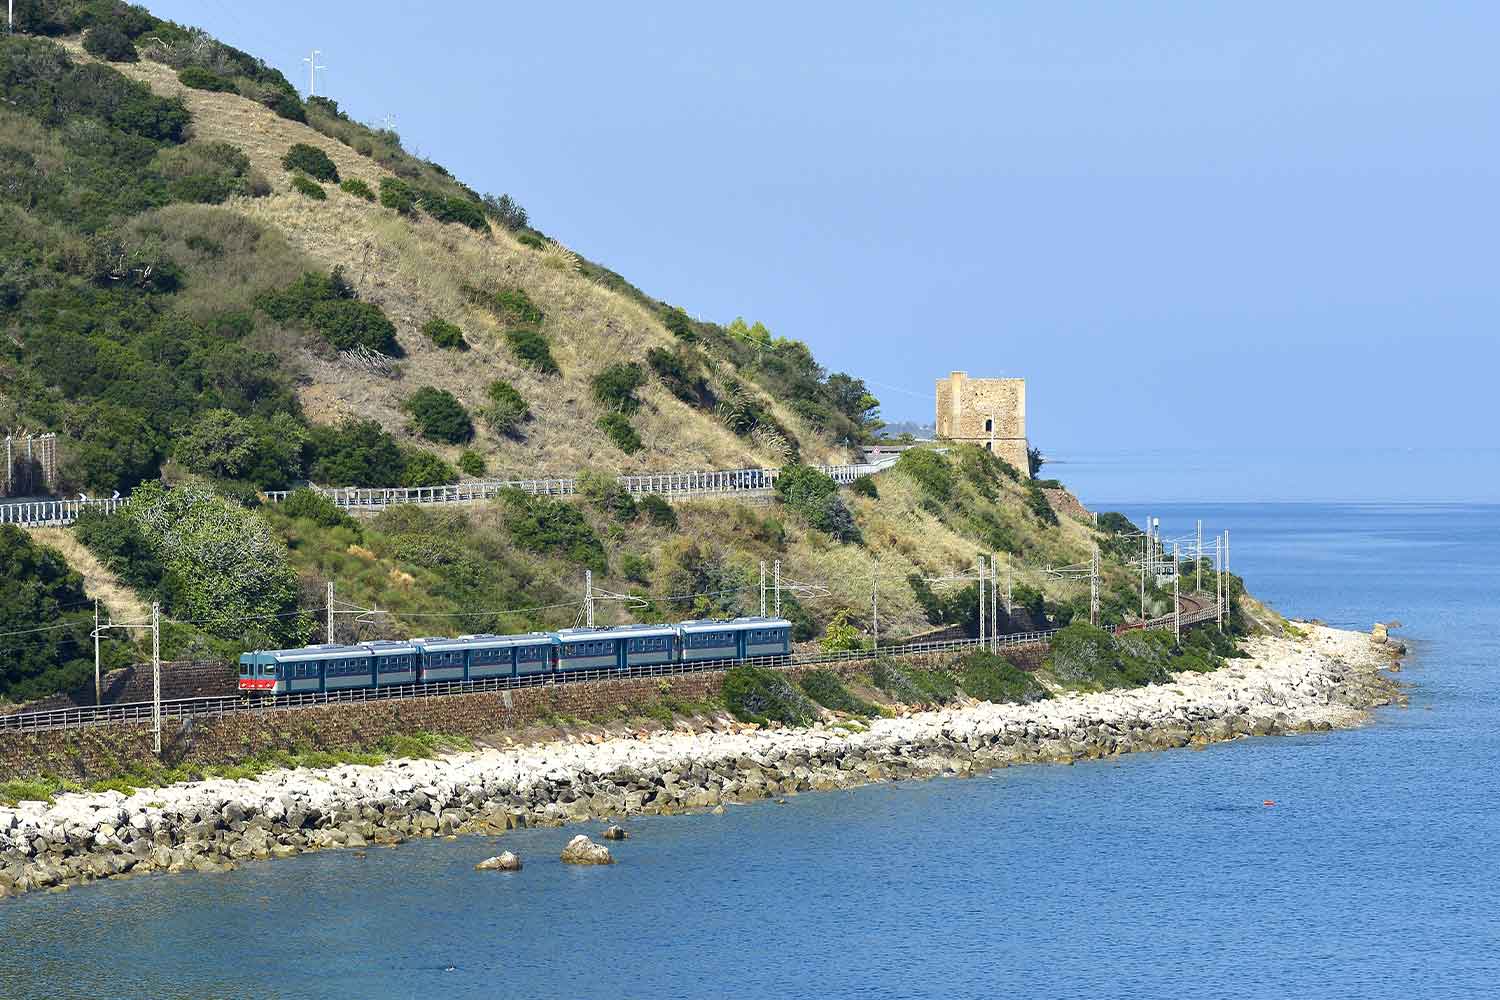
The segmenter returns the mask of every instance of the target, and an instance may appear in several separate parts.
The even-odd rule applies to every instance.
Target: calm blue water
[[[259,865],[224,875],[146,878],[0,903],[0,994],[9,997],[732,997],[1339,997],[1396,998],[1494,995],[1500,933],[1495,763],[1500,722],[1496,520],[1500,508],[1464,506],[1154,505],[1169,533],[1189,530],[1193,516],[1234,530],[1236,565],[1281,610],[1357,627],[1398,616],[1416,650],[1404,678],[1417,685],[1410,709],[1389,709],[1362,731],[1252,741],[1068,767],[1020,767],[986,778],[881,786],[731,809],[727,815],[636,820],[610,869],[570,869],[554,861],[571,828],[371,850],[364,860],[342,851]],[[472,872],[472,864],[503,846],[520,852],[527,868],[516,877]]]

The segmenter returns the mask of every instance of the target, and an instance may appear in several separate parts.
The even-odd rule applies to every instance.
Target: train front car
[[[275,693],[278,680],[275,669],[275,652],[261,651],[254,651],[241,654],[239,664],[238,690],[243,694],[254,694],[263,695]]]

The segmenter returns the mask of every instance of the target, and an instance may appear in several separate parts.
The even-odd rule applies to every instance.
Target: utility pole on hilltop
[[[304,57],[302,61],[308,64],[310,69],[309,86],[308,97],[316,96],[316,72],[321,69],[326,69],[327,67],[319,64],[317,60],[322,50],[313,49],[309,57]]]

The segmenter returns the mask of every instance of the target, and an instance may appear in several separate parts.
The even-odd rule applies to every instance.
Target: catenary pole
[[[326,586],[326,624],[325,641],[331,645],[334,641],[334,616],[335,584],[331,579]]]
[[[879,559],[875,560],[872,582],[872,629],[873,649],[878,653],[879,629],[879,612],[878,601],[879,593],[878,589],[879,581]]]
[[[1224,584],[1226,627],[1232,626],[1232,577],[1230,553],[1230,530],[1224,529]]]
[[[1196,580],[1195,581],[1195,593],[1202,594],[1201,577],[1203,550],[1202,519],[1197,520],[1197,521],[1197,545],[1195,563]]]
[[[154,602],[152,608],[152,654],[153,676],[153,718],[154,752],[159,757],[161,753],[161,672],[160,649],[160,602]]]
[[[779,619],[782,615],[781,582],[781,562],[779,559],[774,562],[774,616]]]
[[[1223,619],[1224,607],[1222,587],[1223,583],[1222,562],[1222,537],[1215,535],[1215,554],[1214,558],[1216,593],[1216,623],[1222,633],[1223,630]]]
[[[762,559],[759,564],[759,607],[760,617],[766,617],[767,609],[767,563]]]
[[[978,585],[978,627],[976,636],[982,648],[986,633],[985,598],[985,563],[984,558],[981,554],[978,558],[979,565],[976,576]]]
[[[592,584],[592,570],[586,570],[585,575],[585,594],[586,624],[588,628],[593,628],[595,623],[593,589]]]
[[[97,596],[94,600],[94,676],[95,682],[96,706],[101,704],[102,693],[100,655],[100,635],[99,602]]]
[[[1181,635],[1180,589],[1180,559],[1178,543],[1173,543],[1173,588],[1174,608],[1173,612],[1174,634],[1176,641],[1180,643]]]

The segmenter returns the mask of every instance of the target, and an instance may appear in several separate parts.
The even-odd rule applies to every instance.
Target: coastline
[[[496,833],[519,827],[695,811],[801,792],[850,787],[875,781],[962,775],[1025,763],[1060,763],[1235,739],[1352,727],[1365,722],[1371,708],[1405,701],[1397,684],[1385,674],[1396,652],[1367,635],[1312,624],[1299,639],[1255,637],[1241,644],[1249,655],[1208,674],[1184,673],[1161,685],[1089,694],[1069,694],[1029,705],[978,703],[874,720],[867,727],[825,723],[806,729],[761,729],[733,724],[704,731],[475,751],[433,759],[274,772],[251,779],[206,781],[134,792],[67,793],[50,802],[0,808],[0,896],[153,872],[220,871],[250,861],[330,848],[396,844],[414,837]]]

